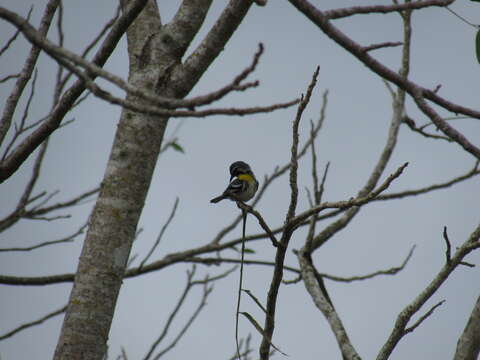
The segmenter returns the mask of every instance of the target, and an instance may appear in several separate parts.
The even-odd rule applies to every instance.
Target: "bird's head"
[[[253,173],[249,165],[246,163],[242,161],[236,161],[230,165],[230,176],[231,174],[230,182],[233,178],[237,177],[242,174],[248,174],[253,175]]]

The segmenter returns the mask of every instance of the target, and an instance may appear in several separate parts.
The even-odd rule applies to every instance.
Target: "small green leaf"
[[[249,248],[245,248],[244,251],[244,253],[250,253],[255,254],[255,251],[253,249]],[[236,248],[238,247],[232,246],[230,248],[238,253],[240,253],[240,250]]]
[[[478,30],[476,36],[476,54],[477,60],[480,64],[480,30]]]
[[[470,0],[473,2],[480,2],[480,0]]]
[[[171,145],[175,151],[182,152],[180,153],[185,153],[185,152],[182,146],[181,146],[177,143],[176,142],[172,142]]]

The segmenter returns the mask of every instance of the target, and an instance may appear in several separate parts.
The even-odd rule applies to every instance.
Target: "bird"
[[[217,203],[222,200],[227,199],[234,201],[246,202],[253,198],[258,188],[259,184],[253,172],[248,164],[242,161],[236,161],[231,164],[229,168],[230,174],[230,180],[229,184],[225,190],[221,195],[210,200],[211,203]]]

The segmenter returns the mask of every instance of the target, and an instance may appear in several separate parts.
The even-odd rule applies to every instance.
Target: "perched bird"
[[[255,177],[255,176],[248,164],[242,161],[236,161],[230,165],[230,182],[228,186],[220,196],[214,198],[209,202],[216,203],[225,199],[229,199],[235,201],[240,201],[244,202],[250,200],[255,194],[258,188],[259,184]]]

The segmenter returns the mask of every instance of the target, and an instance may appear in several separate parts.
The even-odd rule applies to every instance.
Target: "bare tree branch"
[[[369,274],[363,275],[359,275],[348,277],[341,277],[334,275],[319,272],[318,275],[333,281],[344,282],[362,281],[363,280],[371,279],[380,275],[394,275],[403,270],[411,258],[412,257],[415,246],[413,246],[400,266],[392,267],[388,269],[380,270],[375,271]]]
[[[14,112],[17,107],[20,98],[26,85],[30,79],[37,62],[41,49],[33,45],[26,59],[22,70],[19,77],[17,79],[16,83],[5,104],[0,122],[0,144],[2,144],[9,129],[10,128]],[[40,36],[45,36],[47,33],[56,10],[60,2],[59,0],[49,0],[49,1],[45,8],[41,21],[38,32]],[[30,12],[27,18],[29,18]]]
[[[444,140],[448,142],[452,142],[454,141],[450,138],[446,136],[439,135],[428,133],[424,131],[424,127],[417,127],[413,119],[411,118],[407,115],[405,115],[403,119],[403,123],[404,123],[414,132],[418,133],[423,136],[427,138],[437,139],[440,140]]]
[[[142,268],[137,267],[127,270],[124,278],[127,279],[163,269],[163,268],[180,263],[195,263],[207,265],[217,265],[221,263],[231,263],[236,264],[240,263],[240,259],[235,259],[219,257],[210,258],[202,257],[196,257],[195,255],[218,252],[239,244],[241,240],[235,240],[225,244],[219,245],[215,247],[210,246],[193,249],[183,252],[183,256],[179,256],[177,252],[167,255],[162,259],[146,265]],[[32,277],[21,277],[0,275],[0,284],[27,286],[38,286],[58,284],[68,282],[72,282],[74,278],[74,273],[69,274],[61,274],[48,276]],[[346,277],[320,272],[319,275],[333,281],[342,282],[349,282],[369,279],[381,275],[393,275],[404,269],[412,254],[414,248],[412,248],[403,263],[399,266],[383,270],[379,270],[369,274]],[[274,262],[255,260],[244,260],[245,264],[257,265],[274,266]],[[298,274],[301,270],[288,266],[284,266],[284,269]]]
[[[115,15],[105,24],[101,30],[93,40],[88,44],[84,50],[81,55],[85,59],[90,52],[100,41],[105,35],[109,29],[111,29],[120,16],[121,12],[121,6],[119,2]],[[61,93],[65,87],[67,83],[73,74],[72,72],[68,73],[65,77],[61,78],[61,71],[58,83],[58,89],[57,93],[59,98]],[[60,43],[60,47],[64,45]]]
[[[306,288],[315,304],[323,314],[327,320],[336,338],[344,359],[354,360],[359,360],[361,359],[351,342],[340,318],[331,303],[325,295],[324,291],[322,291],[315,275],[315,271],[312,265],[308,260],[304,253],[299,252],[298,257],[301,269],[302,278]]]
[[[73,282],[76,274],[70,273],[68,274],[61,274],[46,276],[29,277],[19,276],[12,276],[0,275],[0,283],[5,285],[28,286],[40,286],[57,284]]]
[[[197,97],[190,100],[182,100],[163,97],[136,87],[119,77],[86,60],[81,56],[54,44],[38,33],[27,21],[16,14],[4,8],[0,8],[0,17],[3,18],[19,28],[28,40],[43,50],[57,61],[81,78],[87,88],[93,93],[103,99],[113,104],[121,105],[130,109],[150,114],[165,116],[207,116],[216,113],[215,108],[205,112],[186,111],[180,112],[166,110],[169,108],[191,107],[209,104],[221,98],[232,91],[245,89],[257,85],[255,84],[249,84],[246,86],[240,86],[240,82],[246,78],[254,70],[263,51],[263,46],[259,44],[259,50],[254,57],[253,63],[233,80],[230,84],[221,89],[209,94]],[[101,77],[113,83],[130,94],[147,100],[156,106],[139,105],[132,101],[129,101],[112,95],[93,82],[92,75]],[[231,110],[219,110],[221,114],[237,114]],[[74,64],[80,66],[89,72],[83,73],[75,68]],[[198,54],[194,54],[197,60]],[[242,114],[240,108],[238,113]],[[159,107],[168,108],[163,109]]]
[[[56,240],[48,241],[44,242],[28,247],[1,248],[0,247],[0,252],[23,252],[35,250],[46,246],[55,245],[60,243],[71,242],[78,236],[84,233],[84,231],[88,224],[87,223],[83,225],[76,231],[76,232],[66,237]]]
[[[184,100],[186,103],[185,107],[192,107],[202,105],[207,105],[212,103],[222,98],[226,95],[233,91],[242,91],[248,89],[246,88],[255,87],[259,85],[258,81],[251,83],[246,84],[246,86],[241,85],[242,81],[246,79],[250,74],[254,72],[264,51],[264,47],[262,43],[259,43],[257,52],[255,53],[251,64],[246,68],[238,75],[228,84],[222,88],[209,94],[201,96],[198,96],[189,100]]]
[[[191,271],[187,271],[187,284],[176,305],[170,314],[164,327],[160,335],[151,346],[147,354],[145,355],[144,360],[148,360],[150,359],[157,360],[174,347],[187,331],[201,311],[206,305],[206,301],[213,289],[213,285],[208,284],[226,277],[236,269],[235,267],[219,275],[212,277],[207,276],[202,280],[193,280],[195,273],[195,264]],[[191,290],[196,285],[203,285],[203,290],[201,299],[196,309],[171,343],[155,355],[153,355],[158,346],[165,338],[172,323],[175,319],[184,302]]]
[[[420,9],[428,7],[437,6],[444,7],[452,3],[455,0],[423,0],[390,5],[380,5],[358,6],[353,6],[348,8],[329,10],[324,12],[325,18],[329,20],[342,18],[354,15],[361,14],[369,14],[378,13],[383,14],[393,12],[397,12],[407,10]]]
[[[395,199],[400,199],[406,197],[419,195],[428,193],[436,190],[445,189],[465,180],[469,179],[480,174],[480,170],[478,170],[478,166],[479,162],[477,161],[475,165],[471,170],[464,174],[442,183],[432,185],[412,190],[407,190],[395,193],[392,193],[380,195],[373,201],[381,201]]]
[[[402,117],[403,110],[405,106],[405,92],[399,88],[396,94],[392,95],[393,99],[392,108],[392,118],[386,143],[376,165],[367,181],[358,193],[358,196],[364,196],[369,193],[374,189],[385,169],[391,157],[396,144]],[[312,242],[312,250],[318,249],[335,234],[345,228],[361,209],[358,207],[352,207],[346,211],[342,217],[325,228],[316,236]],[[409,16],[403,19],[404,23],[404,44],[402,54],[402,65],[399,73],[402,78],[407,78],[409,71],[410,40],[411,34]]]
[[[19,34],[20,34],[20,30],[18,28],[15,32],[0,50],[0,57],[5,53],[16,40]],[[27,15],[26,19],[29,20],[32,12],[33,10],[33,6],[31,6]]]
[[[403,45],[403,43],[401,42],[381,42],[383,43],[373,44],[364,47],[364,51],[367,52],[371,51],[385,48],[390,47],[395,47]]]
[[[185,287],[182,293],[176,303],[175,307],[171,312],[165,324],[161,333],[158,337],[152,344],[149,350],[143,359],[148,360],[152,357],[157,347],[167,334],[172,323],[178,313],[189,293],[193,286],[193,278],[195,274],[196,269],[194,265],[191,271],[187,271],[187,282]]]
[[[400,88],[409,93],[412,97],[422,112],[426,114],[437,127],[446,135],[455,141],[468,152],[480,160],[480,149],[472,144],[466,137],[443,120],[438,114],[425,100],[429,100],[442,107],[456,114],[464,114],[475,118],[480,119],[480,112],[451,102],[437,95],[436,92],[422,87],[409,80],[404,76],[390,69],[368,54],[363,47],[351,39],[337,28],[333,26],[325,14],[314,6],[307,0],[288,0],[294,6],[316,25],[328,36],[353,55],[371,70],[379,75],[383,78],[394,83]],[[443,0],[444,7],[451,4],[454,0]]]
[[[43,207],[52,197],[59,192],[54,192],[47,196],[47,192],[43,192],[36,196],[28,198],[24,203],[19,203],[14,211],[2,219],[0,219],[0,232],[12,226],[21,219],[32,219],[37,220],[46,218],[45,215],[58,210],[63,209],[82,204],[87,199],[99,192],[99,187],[86,192],[64,202],[59,202],[55,204]],[[37,160],[30,183],[32,185],[32,180],[37,178],[40,164]],[[40,203],[33,206],[27,210],[26,206],[42,198],[45,198]],[[25,194],[30,194],[29,186],[28,185],[24,193],[24,197],[27,198]],[[60,215],[60,218],[64,218],[69,215]]]
[[[170,78],[170,87],[176,89],[175,97],[180,98],[186,96],[193,86],[197,83],[201,76],[217,57],[235,31],[247,14],[252,4],[252,0],[230,0],[217,20],[198,46],[186,60],[182,66],[177,66],[172,70],[172,74]]]
[[[299,104],[296,117],[293,123],[292,130],[292,143],[290,165],[290,179],[291,197],[289,207],[286,216],[286,225],[281,238],[279,245],[276,249],[275,264],[273,275],[268,293],[266,306],[267,312],[265,317],[264,332],[259,352],[261,360],[268,360],[270,353],[271,341],[273,337],[275,313],[278,294],[278,290],[282,281],[283,275],[283,269],[287,247],[295,228],[292,219],[294,218],[298,195],[297,175],[298,161],[298,127],[303,112],[310,100],[313,89],[316,83],[319,71],[318,66],[313,75],[305,96]]]
[[[312,207],[320,205],[324,190],[324,187],[330,163],[328,162],[325,168],[321,183],[319,184],[318,176],[317,171],[317,157],[315,145],[315,141],[312,141],[311,146],[312,168],[312,187],[313,197],[310,201],[310,207]],[[306,247],[308,253],[310,253],[313,240],[319,216],[318,213],[311,217],[307,235],[305,247]],[[310,133],[311,137],[314,137],[314,131],[313,123],[311,123],[311,128]],[[308,193],[308,187],[307,190]]]
[[[414,331],[418,326],[430,316],[432,315],[435,310],[445,302],[445,300],[442,300],[433,306],[413,324],[409,327],[404,330],[405,334],[405,335],[409,333]]]
[[[241,202],[237,202],[238,207],[244,211],[248,212],[256,217],[261,227],[264,229],[271,241],[273,246],[276,247],[280,244],[279,243],[275,236],[270,229],[263,218],[258,211],[255,210],[250,206],[246,204]]]
[[[454,11],[447,6],[444,8],[451,13],[465,23],[477,30],[478,30],[478,25],[475,24],[469,21],[465,18]]]
[[[8,338],[11,337],[20,332],[31,327],[41,324],[49,319],[61,314],[66,310],[67,306],[65,306],[61,308],[42,317],[42,318],[23,324],[16,328],[2,335],[0,335],[0,341]]]
[[[0,220],[0,232],[11,226],[17,222],[24,215],[25,211],[25,207],[33,201],[34,201],[31,196],[32,192],[39,177],[41,168],[48,144],[48,140],[42,144],[34,164],[32,174],[29,181],[26,186],[14,211],[3,219]]]
[[[246,357],[253,351],[250,344],[251,342],[251,334],[250,334],[244,339],[240,339],[239,343],[240,351],[240,355],[241,359],[238,359],[237,350],[235,350],[235,354],[231,356],[228,360],[240,360],[243,358],[244,360],[248,360],[250,358]]]
[[[179,201],[179,198],[177,197],[174,204],[170,214],[167,220],[164,225],[163,225],[157,238],[155,242],[148,253],[145,257],[141,262],[139,266],[140,270],[148,260],[160,242],[162,238],[164,233],[174,217],[176,212]]]
[[[308,256],[302,258],[306,263],[298,269],[284,265],[285,253],[292,234],[300,226],[309,225],[306,252],[310,253],[347,225],[363,205],[373,201],[388,200],[412,196],[447,187],[479,174],[478,165],[466,174],[444,183],[431,185],[423,188],[381,195],[401,173],[406,165],[402,166],[382,184],[378,186],[394,148],[400,124],[405,121],[405,90],[409,93],[437,127],[441,128],[442,121],[429,102],[435,102],[447,109],[460,108],[467,112],[479,113],[449,102],[437,95],[438,87],[434,90],[425,89],[408,80],[410,35],[409,17],[412,10],[430,6],[443,6],[453,0],[419,0],[400,4],[395,0],[393,5],[359,6],[320,13],[320,20],[313,15],[307,15],[320,22],[319,27],[381,76],[383,69],[366,52],[386,47],[404,45],[402,67],[397,78],[387,72],[385,78],[399,86],[399,90],[393,94],[394,108],[387,143],[369,179],[356,197],[346,201],[321,203],[321,198],[327,170],[321,184],[317,173],[314,141],[317,131],[313,125],[310,138],[306,143],[305,150],[312,149],[312,168],[313,190],[309,195],[311,208],[297,215],[298,185],[296,175],[299,158],[305,153],[298,149],[298,128],[304,106],[308,103],[303,97],[293,127],[292,155],[289,163],[282,168],[277,167],[265,181],[255,200],[254,206],[272,181],[290,170],[290,182],[291,198],[284,226],[270,228],[260,214],[251,207],[244,207],[257,218],[264,232],[246,237],[246,242],[269,238],[274,245],[278,245],[275,261],[246,260],[244,264],[274,266],[274,273],[267,301],[265,332],[260,353],[263,360],[272,354],[267,343],[273,337],[276,301],[284,270],[305,274],[302,278],[315,303],[325,313],[345,358],[361,359],[352,345],[337,313],[328,298],[328,294],[320,288],[318,277],[347,282],[365,279],[384,274],[393,274],[404,268],[412,254],[413,248],[401,266],[361,276],[339,277],[318,272]],[[220,51],[246,14],[251,4],[252,0],[231,0],[219,19],[200,45],[184,63],[178,61],[166,71],[165,87],[170,87],[161,96],[147,92],[102,69],[102,60],[89,62],[75,54],[63,54],[62,6],[58,4],[58,32],[60,47],[53,44],[51,50],[60,67],[57,77],[55,101],[56,105],[49,116],[34,124],[39,127],[24,141],[11,152],[8,144],[4,160],[0,165],[0,182],[8,178],[38,146],[42,144],[31,179],[24,191],[13,217],[0,220],[0,231],[3,225],[11,226],[11,220],[22,218],[52,220],[65,215],[52,216],[50,212],[79,203],[82,199],[46,206],[55,194],[42,193],[32,196],[49,135],[59,127],[67,108],[79,103],[81,91],[90,90],[95,95],[131,110],[161,117],[162,126],[167,125],[167,117],[208,116],[218,114],[244,115],[294,105],[296,101],[267,107],[196,110],[195,106],[207,105],[234,91],[241,91],[258,86],[258,82],[242,83],[255,69],[263,50],[261,44],[250,65],[227,85],[211,93],[185,100],[175,98],[185,96],[216,56],[212,51]],[[407,41],[403,43],[388,42],[361,47],[330,25],[330,19],[372,12],[399,12],[404,20]],[[479,248],[480,229],[476,229],[469,240],[451,256],[451,244],[445,227],[443,237],[447,244],[446,263],[438,275],[422,293],[399,315],[395,328],[379,354],[379,359],[386,359],[403,336],[415,330],[441,303],[435,305],[411,325],[407,326],[413,316],[458,265],[474,266],[462,260],[468,253]],[[139,276],[180,262],[205,264],[238,263],[236,259],[197,256],[232,249],[243,240],[237,239],[221,243],[226,234],[238,224],[236,219],[208,244],[167,255],[157,261],[146,265],[176,210],[177,201],[172,212],[153,246],[138,267],[125,271],[125,278]],[[53,276],[37,277],[0,276],[0,283],[16,285],[42,285],[73,281],[73,273]],[[97,75],[123,81],[122,86],[131,87],[127,94],[141,97],[148,101],[138,103],[111,95],[94,83]],[[414,125],[413,130],[423,135],[457,142],[477,157],[476,149],[462,134],[448,128],[441,129],[449,137],[430,135]],[[171,344],[155,356],[156,360],[175,346],[201,310],[211,289],[205,279],[203,297],[193,315]],[[343,213],[342,218],[315,236],[317,222]],[[47,241],[31,247],[4,249],[0,251],[27,251],[67,240]],[[80,79],[60,98],[63,88],[72,74],[76,74]],[[38,44],[50,46],[47,39],[32,27],[32,37],[38,36]],[[24,126],[29,107],[27,103],[19,129],[32,129]],[[119,21],[130,22],[122,15],[115,23],[109,37],[117,30]],[[175,35],[175,20],[165,26],[167,30]],[[308,0],[289,0],[299,6],[308,6]],[[105,27],[92,44],[100,40],[113,22]],[[248,345],[241,355],[246,359],[250,350]],[[468,340],[479,334],[477,330],[468,334]],[[139,0],[133,0],[134,6],[144,7]],[[72,72],[62,77],[63,67]],[[53,314],[26,325],[42,322]],[[320,215],[327,207],[335,210]],[[28,28],[28,24],[19,22],[19,27]],[[152,348],[148,356],[152,357],[157,348]],[[112,46],[113,42],[107,45],[107,38],[101,46]],[[181,46],[185,50],[192,39]],[[157,345],[166,336],[161,333]],[[168,332],[170,318],[164,330]],[[126,360],[127,354],[122,349],[122,355]],[[100,59],[100,50],[94,59]],[[178,111],[176,106],[188,109]],[[464,254],[458,255],[465,245]],[[276,237],[283,233],[280,242]],[[196,282],[189,278],[188,284]],[[475,349],[477,356],[480,344]],[[4,11],[0,7],[0,18]]]
[[[462,246],[457,250],[451,259],[450,263],[445,263],[436,276],[424,290],[409,304],[401,311],[396,320],[393,330],[377,356],[377,360],[384,360],[388,359],[393,350],[406,333],[405,330],[407,325],[411,318],[439,288],[444,283],[448,277],[457,267],[463,261],[464,257],[474,250],[480,248],[480,224],[479,224]]]
[[[451,261],[451,245],[450,241],[448,237],[447,228],[448,227],[444,226],[443,231],[443,237],[446,243],[446,261],[448,265]]]
[[[18,126],[15,122],[14,133],[11,139],[5,147],[4,152],[2,156],[1,161],[3,161],[18,138],[27,131],[34,127],[38,125],[39,121],[36,121],[29,125],[26,125],[26,121],[28,117],[30,107],[35,94],[36,81],[38,73],[35,69],[34,71],[31,83],[31,88],[30,93],[27,99],[26,105],[25,105],[22,117]]]
[[[362,197],[352,198],[349,200],[333,202],[325,202],[308,210],[305,211],[291,219],[291,221],[287,224],[292,226],[297,227],[302,223],[308,218],[313,215],[325,209],[331,208],[346,209],[363,205],[371,201],[390,186],[391,183],[402,174],[403,170],[409,165],[406,163],[401,166],[384,181],[378,188],[371,192],[367,195]]]
[[[49,116],[35,131],[19,144],[16,148],[0,165],[0,183],[4,181],[12,175],[35,149],[54,131],[59,127],[65,115],[75,103],[85,89],[85,85],[82,80],[78,80],[66,91]],[[146,4],[147,0],[134,0],[129,7],[125,10],[112,28],[100,47],[93,59],[92,63],[98,66],[103,66],[122,37],[126,30]],[[7,101],[7,105],[4,109],[4,114],[0,123],[0,140],[2,140],[10,125],[11,116],[18,100],[18,96],[15,101]],[[34,64],[30,64],[33,60],[27,60],[26,67],[30,71],[26,79],[30,78]],[[58,4],[59,0],[51,0],[49,4]],[[35,47],[37,53],[35,57],[35,62],[38,55],[39,49]],[[11,99],[16,98],[13,95]],[[53,16],[54,9],[51,15]]]
[[[13,79],[19,78],[20,76],[20,74],[16,73],[18,74],[12,74],[5,76],[2,78],[0,78],[0,83],[3,83]]]
[[[69,200],[63,202],[59,202],[49,206],[44,207],[36,206],[32,209],[26,212],[25,216],[28,218],[32,217],[36,217],[56,210],[67,208],[72,206],[81,204],[88,198],[98,193],[101,187],[97,187],[93,189],[85,192]]]

